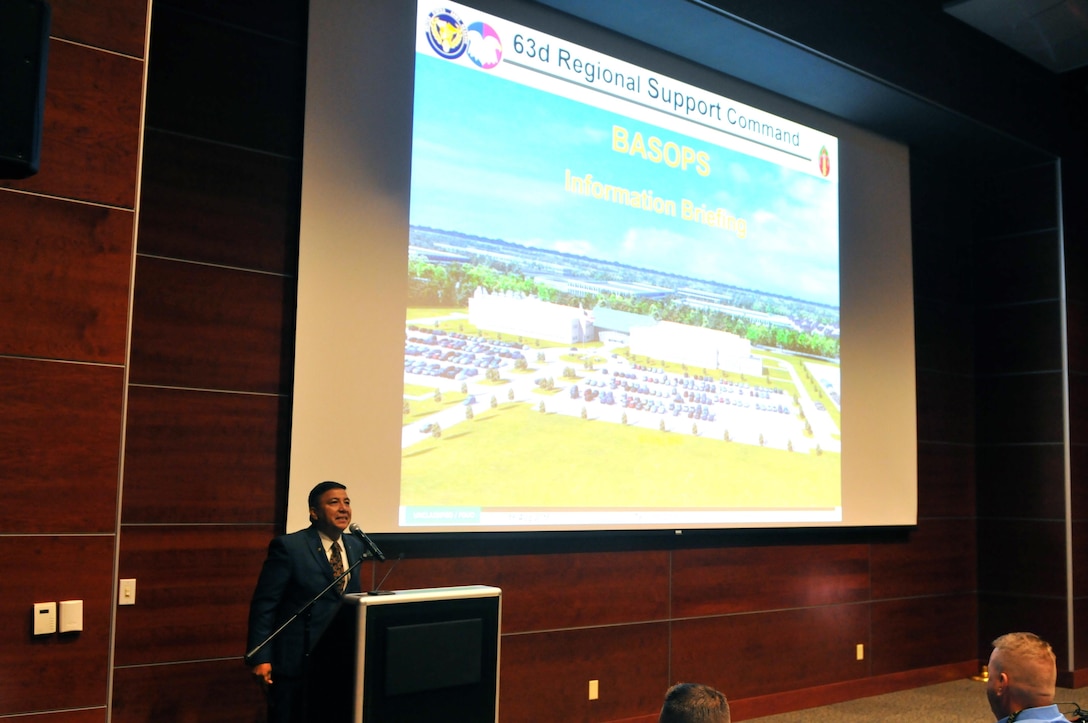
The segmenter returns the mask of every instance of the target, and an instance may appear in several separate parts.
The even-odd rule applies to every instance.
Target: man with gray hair
[[[1068,723],[1068,719],[1060,713],[1054,702],[1056,679],[1056,658],[1051,646],[1035,634],[1024,632],[1005,634],[994,640],[988,667],[987,696],[991,709],[999,723],[1012,723],[1029,721],[1053,723]]]

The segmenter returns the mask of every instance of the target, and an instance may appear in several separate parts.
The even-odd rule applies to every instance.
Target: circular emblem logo
[[[451,10],[447,8],[431,12],[428,19],[427,36],[428,41],[433,50],[441,57],[447,59],[455,59],[461,56],[466,49],[465,26],[459,17]]]
[[[466,29],[469,59],[480,68],[488,70],[498,65],[502,57],[502,44],[497,32],[488,23],[474,22]]]

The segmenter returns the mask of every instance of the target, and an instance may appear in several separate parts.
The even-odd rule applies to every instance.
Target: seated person
[[[1068,723],[1068,719],[1060,713],[1054,702],[1056,682],[1056,657],[1050,645],[1032,633],[1018,632],[1004,635],[994,640],[988,667],[987,696],[991,709],[999,723],[1027,722]]]
[[[693,683],[681,683],[671,687],[667,692],[659,718],[659,723],[730,723],[730,713],[728,703],[724,695],[713,688],[706,685]]]

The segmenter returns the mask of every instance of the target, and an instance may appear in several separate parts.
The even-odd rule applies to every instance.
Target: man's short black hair
[[[346,489],[346,485],[333,481],[323,481],[315,486],[310,492],[308,498],[308,509],[314,509],[319,505],[321,496],[330,489]]]

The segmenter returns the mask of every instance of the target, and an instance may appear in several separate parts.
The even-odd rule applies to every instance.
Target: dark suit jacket
[[[297,532],[277,537],[271,541],[250,606],[247,651],[251,651],[333,580],[333,574],[316,529],[311,527]],[[307,615],[298,618],[273,641],[246,662],[251,666],[271,661],[273,678],[280,676],[299,676],[303,675],[304,643],[306,637]],[[309,646],[311,651],[341,605],[341,596],[334,589],[325,593],[309,610]],[[341,540],[346,552],[345,568],[365,555],[362,541],[349,534],[343,534]],[[355,568],[344,593],[361,593],[360,568]]]

